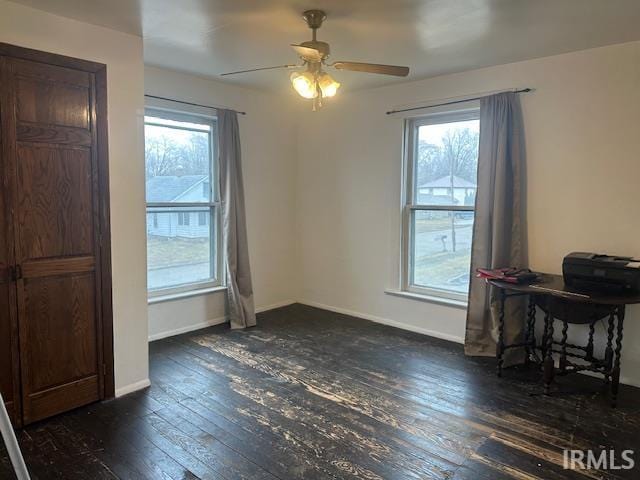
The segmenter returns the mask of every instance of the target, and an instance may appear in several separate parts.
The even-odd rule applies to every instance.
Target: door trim
[[[95,74],[95,120],[97,140],[98,189],[99,212],[98,225],[100,270],[101,274],[99,279],[101,287],[101,313],[102,320],[101,331],[103,359],[104,389],[102,393],[102,398],[113,398],[115,394],[114,367],[113,322],[110,218],[109,172],[108,155],[107,66],[99,63],[22,47],[5,43],[0,43],[0,56],[4,56],[64,67]]]

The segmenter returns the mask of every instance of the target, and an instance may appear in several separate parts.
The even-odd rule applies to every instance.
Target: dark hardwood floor
[[[538,372],[507,370],[503,379],[496,378],[494,360],[465,358],[460,345],[301,305],[293,305],[259,315],[259,327],[244,331],[229,331],[225,325],[151,343],[151,388],[119,399],[85,407],[27,427],[18,436],[33,477],[40,479],[302,479],[454,479],[458,480],[640,478],[640,389],[622,388],[619,409],[611,409],[599,391],[600,381],[582,376],[561,378],[551,397],[542,396]],[[563,470],[564,448],[635,450],[636,469],[605,472]],[[0,452],[0,478],[13,478],[5,451]]]

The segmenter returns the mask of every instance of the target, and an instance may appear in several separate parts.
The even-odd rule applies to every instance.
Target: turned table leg
[[[502,372],[504,361],[503,357],[504,351],[504,318],[505,302],[506,294],[503,289],[499,289],[499,302],[498,325],[498,334],[497,353],[496,351],[497,359],[497,376],[500,377],[502,376]]]
[[[607,372],[607,376],[606,380],[608,381],[613,367],[613,347],[614,329],[615,313],[615,309],[612,309],[609,315],[608,324],[607,341],[607,345],[605,351],[605,361]]]
[[[535,339],[535,316],[536,310],[535,295],[529,295],[528,311],[527,316],[527,323],[525,327],[525,354],[526,352],[525,364],[528,365],[531,359],[531,355],[535,353],[535,348],[536,344]]]
[[[611,400],[611,406],[616,408],[619,388],[621,356],[623,333],[623,325],[625,313],[625,306],[622,305],[617,308],[617,326],[616,345],[614,357],[613,368],[611,375],[611,391],[612,395]]]
[[[544,392],[547,396],[550,392],[550,387],[554,377],[554,368],[553,351],[552,353],[553,345],[554,326],[553,324],[554,320],[551,313],[551,302],[548,302],[547,311],[545,317],[546,342],[545,347],[545,355],[543,367],[544,385]]]
[[[589,334],[588,343],[586,349],[586,357],[590,362],[594,359],[593,355],[594,351],[594,344],[595,324],[597,320],[594,318],[589,325]]]
[[[564,373],[567,368],[567,352],[568,330],[568,322],[566,318],[561,322],[563,323],[561,345],[561,354],[559,362],[559,366],[560,370]]]

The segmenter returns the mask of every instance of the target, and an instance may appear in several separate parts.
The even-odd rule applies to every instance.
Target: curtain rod
[[[419,110],[430,108],[455,104],[468,102],[470,101],[479,100],[488,96],[499,93],[511,92],[516,93],[525,93],[533,91],[531,88],[523,88],[525,89],[513,90],[506,90],[501,92],[497,92],[490,94],[463,99],[450,101],[437,104],[415,107],[408,108],[388,111],[385,113],[388,115],[396,113]]]
[[[228,108],[217,106],[219,107],[207,105],[189,102],[158,96],[145,94],[144,96],[147,98],[151,98],[161,100],[174,102],[193,106],[206,108],[219,109],[226,109]],[[246,115],[246,112],[231,109],[227,109],[242,115]]]

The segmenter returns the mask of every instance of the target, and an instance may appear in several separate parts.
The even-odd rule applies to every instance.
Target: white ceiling
[[[301,12],[310,8],[321,8],[327,12],[328,19],[318,33],[318,39],[331,43],[332,59],[403,65],[411,67],[410,77],[404,78],[349,72],[336,72],[334,76],[347,88],[371,87],[610,44],[640,39],[640,0],[201,0],[16,0],[16,2],[75,19],[144,36],[145,63],[217,78],[221,72],[296,62],[296,56],[288,45],[310,39],[310,32],[301,17]],[[224,77],[223,81],[257,88],[276,89],[288,87],[288,71],[277,70]]]

